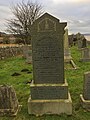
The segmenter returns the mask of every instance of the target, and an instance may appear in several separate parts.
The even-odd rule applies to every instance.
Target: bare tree
[[[17,40],[24,41],[25,45],[26,43],[30,43],[31,36],[30,31],[31,26],[34,21],[43,13],[42,10],[42,6],[39,4],[35,2],[34,3],[30,1],[29,1],[26,3],[22,1],[23,2],[19,3],[12,7],[12,9],[11,9],[13,14],[15,17],[14,19],[8,20],[8,27],[7,25],[8,29],[7,27],[8,32],[13,33],[15,36],[16,37],[19,39]]]

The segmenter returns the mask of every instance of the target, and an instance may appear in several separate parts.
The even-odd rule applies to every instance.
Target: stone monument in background
[[[89,111],[90,111],[90,72],[86,72],[84,75],[84,81],[83,90],[83,94],[80,95],[80,96],[82,107]]]
[[[28,64],[32,63],[32,49],[30,45],[24,45],[22,48],[23,52],[23,56],[26,60],[26,63],[30,63]]]
[[[81,56],[80,61],[85,62],[90,62],[90,48],[82,48],[81,51]]]
[[[16,116],[19,108],[20,106],[18,102],[18,101],[15,91],[12,86],[2,85],[0,85],[0,116],[8,115],[9,116]]]
[[[87,41],[84,36],[83,34],[77,33],[76,35],[77,41],[78,49],[81,49],[87,47]]]
[[[65,29],[64,40],[64,61],[66,62],[70,62],[72,59],[69,46],[68,37],[68,29]]]
[[[31,30],[32,42],[32,50],[33,68],[33,81],[31,85],[30,86],[30,94],[31,94],[28,100],[28,110],[29,114],[41,115],[46,114],[58,114],[65,113],[69,115],[73,114],[72,113],[72,103],[69,91],[68,90],[68,84],[64,76],[64,47],[63,42],[64,28],[66,27],[67,23],[60,23],[58,19],[54,17],[47,13],[46,13],[40,17],[40,18],[36,20],[32,26]]]
[[[71,56],[70,48],[69,47],[68,34],[68,29],[65,29],[64,38],[64,61],[67,67],[67,64],[70,64],[72,66],[69,68],[68,69],[77,69],[77,67],[73,60]],[[64,68],[67,69],[66,67]]]

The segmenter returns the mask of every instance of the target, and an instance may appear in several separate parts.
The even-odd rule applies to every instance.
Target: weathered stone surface
[[[68,91],[67,93],[68,89],[68,84],[67,83],[63,84],[62,85],[60,84],[50,84],[52,85],[48,84],[42,85],[43,84],[31,85],[30,91],[31,89],[31,96],[32,100],[36,100],[37,99],[38,100],[43,99],[41,100],[50,99],[68,99]]]
[[[84,75],[84,85],[83,92],[83,96],[85,100],[90,100],[90,72],[86,72]]]
[[[47,14],[45,14],[35,22],[32,28],[32,48],[33,66],[33,76],[34,82],[35,84],[42,83],[64,83],[64,58],[63,41],[64,28],[66,25],[66,23],[59,23],[59,20],[46,13]]]
[[[83,90],[83,94],[80,95],[80,98],[82,107],[89,111],[90,111],[90,72],[86,72],[85,74],[84,72],[84,81]]]
[[[82,44],[82,48],[88,47],[87,46],[87,40],[84,38],[83,37]]]
[[[81,51],[81,57],[80,61],[87,62],[89,62],[90,60],[90,48],[82,48]]]
[[[90,111],[90,100],[85,100],[82,94],[80,96],[80,100],[82,107],[88,111]]]
[[[69,100],[68,91],[68,86],[65,82],[64,73],[64,46],[63,41],[64,29],[67,23],[60,23],[58,19],[52,16],[47,13],[46,13],[40,17],[40,18],[36,20],[32,26],[31,30],[32,42],[32,50],[33,68],[33,82],[30,89],[31,89],[31,98],[29,98],[28,103],[28,110],[29,114],[41,115],[44,114],[49,114],[47,113],[53,114],[70,113],[71,115],[71,101]],[[70,110],[67,110],[68,106],[70,106]],[[62,106],[63,108],[60,107]]]
[[[87,43],[85,38],[84,35],[83,35],[79,33],[76,34],[78,46],[79,49],[87,47]]]
[[[63,113],[67,113],[65,114],[70,115],[72,114],[72,102],[69,92],[68,94],[68,99],[60,99],[54,100],[56,99],[48,100],[32,100],[31,97],[28,99],[28,110],[29,114],[33,114],[37,116],[40,116],[44,114],[55,114],[59,115]]]
[[[68,29],[65,29],[64,38],[64,61],[66,62],[70,62],[71,58],[72,59],[69,47],[68,36]]]
[[[81,49],[82,47],[82,40],[81,39],[77,41],[78,43],[78,48]]]
[[[15,90],[10,86],[1,85],[0,88],[0,116],[4,115],[8,115],[12,116],[16,115],[18,110],[19,106],[18,100],[16,96]]]
[[[26,45],[24,46],[23,47],[23,56],[26,60],[26,63],[32,63],[32,53],[31,46]]]

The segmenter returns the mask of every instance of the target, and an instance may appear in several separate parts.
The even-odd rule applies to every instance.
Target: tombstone
[[[80,98],[82,107],[89,111],[90,111],[90,72],[86,72],[85,74],[84,72],[84,81],[83,90],[83,94],[80,95]]]
[[[24,46],[23,47],[23,55],[25,59],[26,57],[26,63],[32,63],[32,53],[31,46],[26,45]]]
[[[82,37],[80,33],[77,33],[76,35],[78,48],[81,49],[82,47]]]
[[[64,38],[64,59],[65,65],[65,69],[77,69],[77,67],[73,60],[71,56],[69,45],[68,36],[68,29],[65,29]],[[71,67],[67,68],[68,64],[70,66]]]
[[[86,41],[85,36],[82,40],[82,48],[86,48],[87,46],[87,39]]]
[[[68,40],[70,48],[71,47],[73,46],[73,35],[68,35]]]
[[[17,99],[15,91],[12,87],[13,86],[1,85],[0,86],[0,116],[8,115],[9,116],[16,116],[18,111],[19,107],[18,99]]]
[[[80,61],[85,62],[90,62],[90,48],[82,48],[81,51],[81,56]]]
[[[70,62],[72,59],[69,46],[68,37],[68,29],[65,30],[64,39],[64,62]]]
[[[80,34],[79,32],[78,34],[76,34],[78,45],[78,47],[79,49],[87,47],[87,42],[84,36],[85,35]]]
[[[77,43],[78,41],[78,48],[81,49],[82,47],[82,40],[78,40]]]
[[[70,94],[68,91],[68,84],[65,79],[64,76],[64,47],[63,42],[64,28],[66,27],[67,23],[60,23],[58,19],[54,17],[47,13],[45,13],[45,14],[35,21],[31,28],[32,46],[32,50],[33,68],[33,81],[31,85],[30,86],[30,94],[31,94],[28,100],[28,113],[36,115],[36,116],[46,114],[58,114],[65,113],[69,115],[73,114],[72,113],[72,103],[71,99]]]

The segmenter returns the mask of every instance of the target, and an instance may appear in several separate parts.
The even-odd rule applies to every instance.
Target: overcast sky
[[[90,0],[33,0],[31,1],[36,1],[41,4],[42,4],[43,8],[43,9],[45,12],[49,12],[52,15],[58,18],[62,22],[67,22],[67,27],[69,31],[69,33],[78,33],[76,32],[85,33],[90,33]],[[0,0],[0,31],[4,31],[6,28],[6,19],[8,19],[12,18],[13,15],[12,14],[10,8],[17,3],[21,1],[23,0],[20,0]],[[28,1],[26,0],[24,0],[24,1]]]

